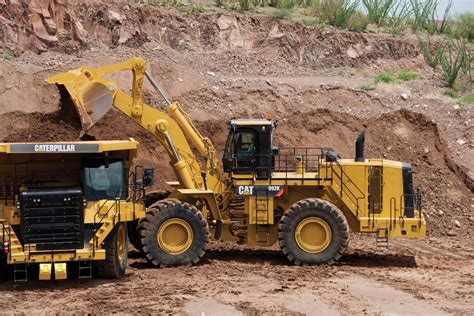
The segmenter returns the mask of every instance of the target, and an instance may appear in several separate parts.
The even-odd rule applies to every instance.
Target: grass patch
[[[394,73],[388,72],[384,72],[379,74],[374,78],[376,82],[393,83],[399,83],[407,81],[414,79],[418,77],[418,74],[415,72],[407,70],[401,70],[398,72]]]
[[[386,72],[378,74],[375,78],[374,78],[376,82],[378,82],[391,83],[396,81],[394,74]]]
[[[375,90],[375,87],[373,85],[367,84],[361,84],[356,87],[356,89],[360,90],[367,91]]]
[[[415,72],[407,70],[400,70],[397,74],[397,79],[403,81],[408,81],[414,79],[418,77],[418,74]]]
[[[8,53],[6,53],[3,55],[3,59],[6,61],[9,61],[13,60],[13,56]]]
[[[454,99],[458,98],[459,96],[457,92],[453,90],[446,90],[443,94],[446,96],[450,97]]]
[[[463,102],[471,104],[474,104],[474,93],[470,93],[472,94],[469,94],[463,97],[461,100]]]

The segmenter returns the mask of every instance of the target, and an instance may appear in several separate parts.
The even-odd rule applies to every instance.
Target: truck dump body
[[[144,192],[142,187],[131,181],[130,174],[136,179],[136,174],[130,169],[136,156],[138,143],[132,139],[127,141],[109,141],[54,143],[20,143],[0,144],[0,231],[2,238],[2,256],[6,264],[14,265],[14,279],[26,279],[28,264],[40,263],[40,279],[50,279],[51,265],[57,265],[58,278],[66,277],[65,263],[72,261],[88,262],[106,260],[105,243],[108,237],[120,224],[135,220],[144,216],[144,206],[140,200]]]

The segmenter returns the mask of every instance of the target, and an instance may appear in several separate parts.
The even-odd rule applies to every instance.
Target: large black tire
[[[207,249],[209,238],[209,227],[201,212],[194,206],[176,199],[166,199],[156,203],[147,209],[147,214],[140,223],[138,229],[143,247],[143,251],[148,261],[156,266],[164,267],[196,264],[204,255]],[[165,240],[170,236],[167,230],[171,225],[175,225],[180,233],[183,232],[184,239],[178,242]],[[159,243],[162,237],[162,244]],[[175,249],[169,249],[175,246]]]
[[[279,226],[279,242],[281,249],[290,261],[297,265],[332,264],[342,256],[348,244],[349,238],[349,230],[346,218],[340,210],[332,204],[324,200],[316,198],[310,198],[298,202],[293,205],[286,211],[281,220]],[[309,227],[307,223],[314,226],[307,229],[304,237],[302,237],[304,227]],[[319,234],[313,241],[311,233]],[[304,243],[304,238],[310,242]]]
[[[132,245],[141,253],[143,253],[142,245],[141,243],[141,239],[139,235],[138,228],[142,219],[132,221],[128,222],[128,226],[129,240]],[[157,191],[153,192],[145,194],[144,201],[145,207],[149,207],[153,204],[168,197],[170,193],[169,191]]]
[[[145,207],[148,207],[152,205],[161,200],[165,199],[169,196],[170,192],[168,191],[161,190],[159,191],[151,192],[146,194],[144,198]]]
[[[122,222],[116,225],[104,242],[104,247],[106,251],[106,256],[105,260],[97,261],[96,265],[98,276],[102,278],[119,278],[125,274],[125,272],[128,260],[128,248],[127,227],[126,223]]]

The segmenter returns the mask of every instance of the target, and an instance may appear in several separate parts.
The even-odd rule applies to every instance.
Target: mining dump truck
[[[166,150],[178,181],[167,182],[174,189],[167,195],[164,191],[148,197],[146,216],[134,222],[129,233],[130,241],[156,266],[174,266],[195,264],[204,256],[209,240],[231,241],[253,246],[269,247],[277,243],[290,261],[297,265],[332,264],[343,255],[349,240],[349,231],[374,234],[378,243],[386,246],[390,237],[417,238],[426,235],[426,224],[421,208],[421,194],[413,188],[412,166],[403,162],[365,158],[363,152],[364,133],[358,137],[356,158],[342,160],[334,151],[323,148],[275,148],[272,137],[278,123],[270,118],[248,119],[230,119],[228,123],[228,136],[221,161],[217,157],[217,152],[210,139],[202,135],[179,104],[170,100],[146,69],[146,61],[137,57],[125,62],[100,68],[82,67],[47,79],[47,83],[56,84],[68,92],[78,113],[85,132],[113,107],[120,111],[155,137]],[[143,101],[143,85],[145,77],[166,102],[162,108],[148,105]],[[131,95],[124,92],[116,82],[106,79],[104,75],[123,70],[132,71]],[[123,123],[109,122],[114,125]]]
[[[106,278],[115,278],[123,275],[127,266],[128,250],[128,228],[129,224],[145,215],[144,197],[146,187],[153,183],[153,169],[146,169],[132,164],[137,154],[137,142],[132,139],[125,141],[107,141],[52,143],[0,143],[0,231],[2,235],[1,263],[0,272],[3,277],[8,276],[17,281],[26,281],[29,276],[38,275],[40,280],[63,279],[68,278],[68,273],[79,278],[90,278],[94,274]]]

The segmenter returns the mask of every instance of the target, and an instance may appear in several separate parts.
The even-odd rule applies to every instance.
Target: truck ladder
[[[83,261],[82,260],[78,262],[78,278],[81,279],[91,279],[92,277],[92,262],[91,260],[87,260]]]

